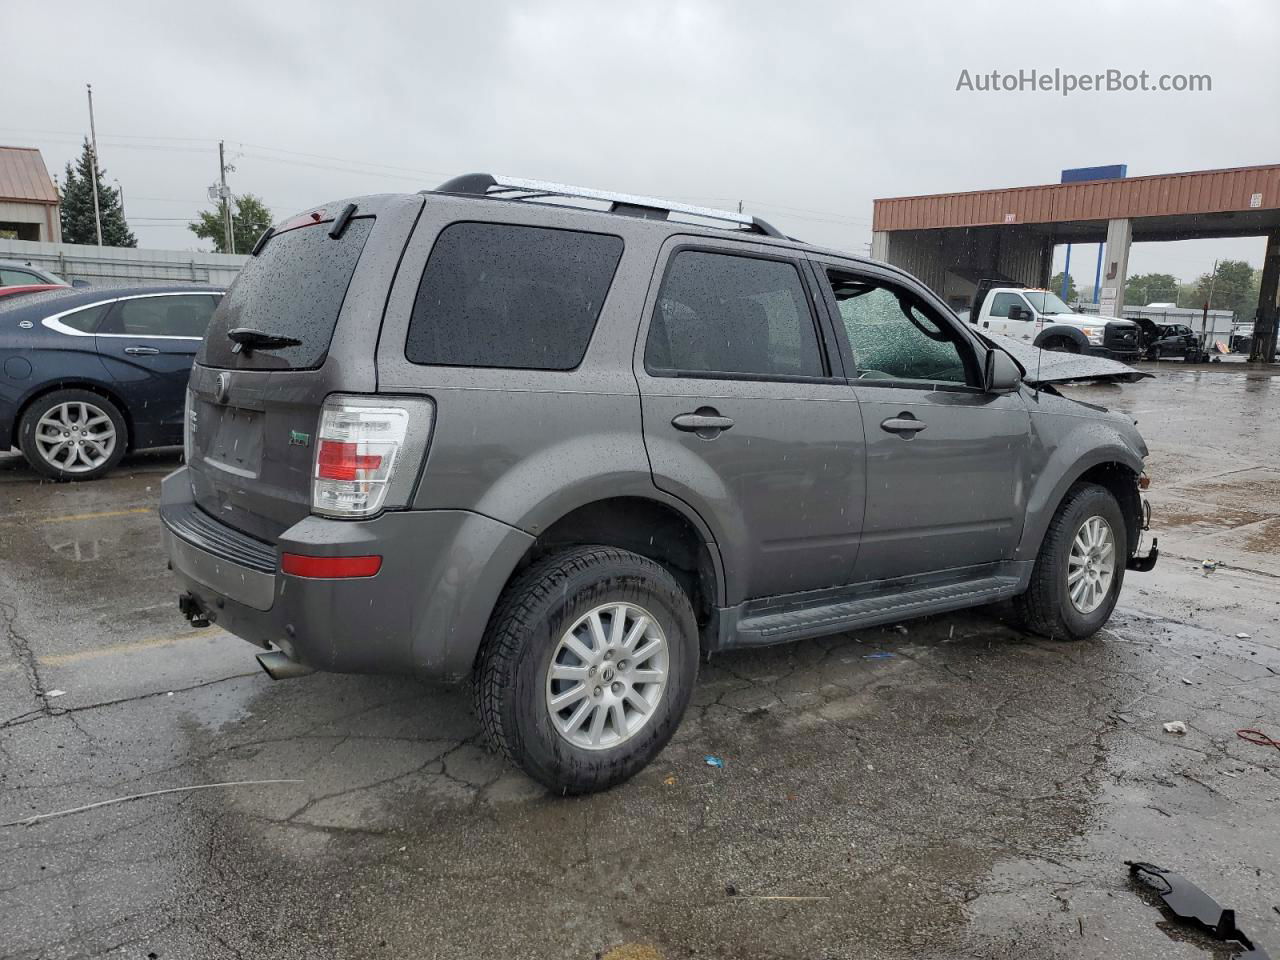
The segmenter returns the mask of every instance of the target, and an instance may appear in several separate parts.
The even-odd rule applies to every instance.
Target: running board
[[[905,619],[947,612],[994,602],[1017,595],[1024,587],[1023,578],[1006,568],[998,574],[934,584],[887,588],[883,585],[869,590],[864,584],[858,594],[850,596],[855,588],[844,588],[838,592],[822,591],[820,596],[809,596],[782,603],[776,600],[750,602],[739,608],[723,611],[722,647],[758,646],[793,641],[881,625]]]

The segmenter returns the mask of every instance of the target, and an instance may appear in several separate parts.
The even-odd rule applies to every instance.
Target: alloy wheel
[[[625,601],[599,605],[578,618],[559,640],[547,670],[545,701],[552,723],[559,735],[577,748],[592,750],[611,749],[631,739],[652,720],[667,684],[670,663],[667,640],[656,618],[642,607]]]
[[[108,461],[116,448],[117,438],[116,429],[109,415],[101,408],[90,402],[68,401],[50,408],[37,422],[33,437],[37,451],[49,465],[67,474],[83,474],[98,468]]]
[[[1067,585],[1071,603],[1081,614],[1090,614],[1103,603],[1112,585],[1115,571],[1115,538],[1110,524],[1103,517],[1094,515],[1084,520],[1073,539],[1068,562]]]

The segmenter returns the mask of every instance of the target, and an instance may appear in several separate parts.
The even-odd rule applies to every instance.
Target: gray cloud
[[[1280,7],[1266,0],[1252,2],[1018,3],[663,2],[397,3],[59,4],[59,30],[51,36],[48,4],[9,2],[5,14],[8,52],[8,75],[23,78],[7,101],[0,141],[40,146],[51,168],[60,172],[86,125],[83,82],[94,82],[103,163],[124,186],[130,218],[143,245],[191,248],[199,243],[180,224],[198,209],[216,173],[216,139],[225,138],[236,160],[233,189],[261,194],[278,217],[330,198],[369,191],[421,189],[459,171],[490,170],[728,205],[740,200],[790,233],[854,251],[866,249],[873,197],[1053,182],[1064,167],[1126,161],[1132,174],[1262,163],[1280,158],[1280,132],[1270,120],[1280,92],[1280,71],[1266,70],[1280,36]],[[1085,72],[1110,68],[1212,74],[1211,94],[980,94],[954,91],[960,71],[1032,68]],[[1171,272],[1191,275],[1217,252],[1261,246],[1239,241],[1168,252],[1186,263]],[[1156,253],[1137,247],[1134,269],[1154,268]]]

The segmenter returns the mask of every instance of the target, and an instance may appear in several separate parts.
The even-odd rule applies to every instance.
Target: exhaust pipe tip
[[[257,655],[256,659],[264,671],[274,680],[280,680],[310,675],[314,670],[290,658],[283,652],[276,650]]]

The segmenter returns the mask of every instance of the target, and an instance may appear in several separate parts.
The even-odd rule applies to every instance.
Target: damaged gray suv
[[[275,678],[319,670],[473,680],[478,715],[491,744],[547,787],[569,793],[603,789],[636,773],[668,742],[688,705],[701,656],[733,648],[781,643],[1009,599],[1027,629],[1070,640],[1091,636],[1112,614],[1126,569],[1150,569],[1156,551],[1139,558],[1145,506],[1140,490],[1146,447],[1129,419],[1059,396],[1045,375],[962,324],[928,288],[897,268],[794,241],[753,217],[555,184],[473,174],[418,195],[366,196],[323,206],[267,231],[215,314],[188,384],[186,465],[164,480],[161,513],[182,609],[193,624],[213,623],[267,650],[258,658]]]

